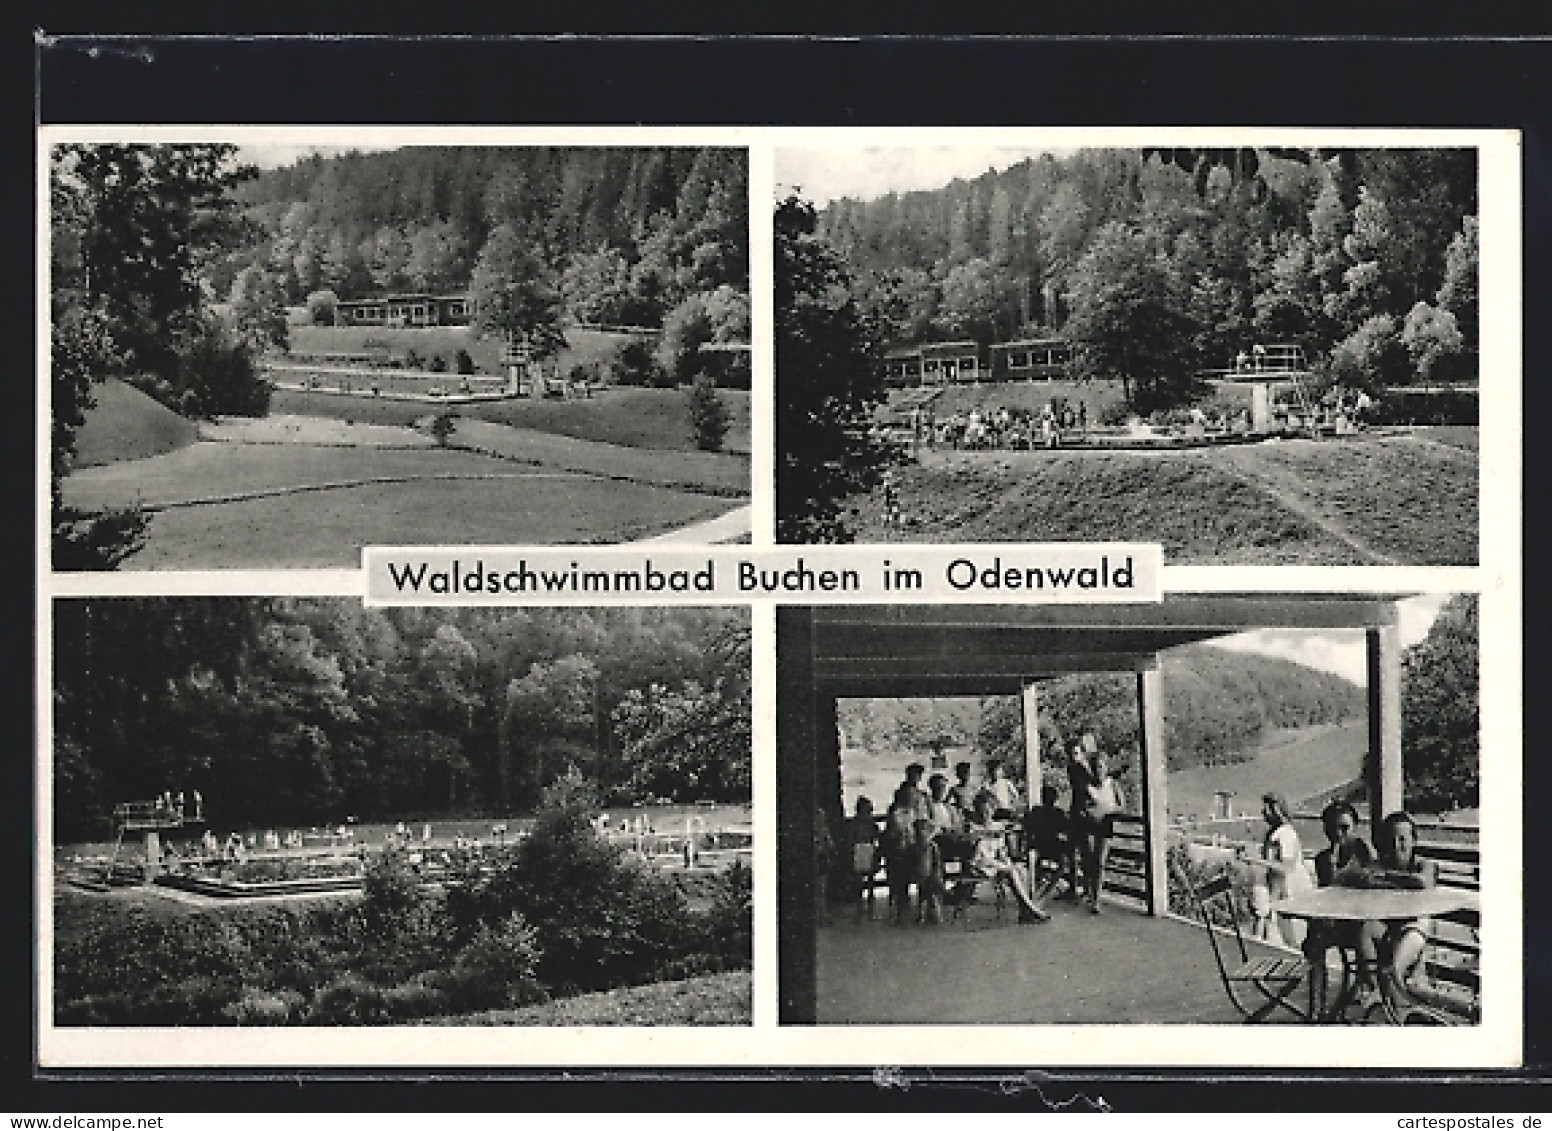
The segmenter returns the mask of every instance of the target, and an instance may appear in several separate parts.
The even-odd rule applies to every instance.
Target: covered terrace
[[[1166,858],[1167,786],[1161,653],[1192,642],[1265,628],[1362,629],[1367,641],[1368,750],[1363,774],[1375,819],[1402,805],[1400,666],[1396,597],[1381,595],[1173,594],[1154,604],[1007,606],[784,606],[777,610],[780,1004],[782,1024],[849,1022],[1204,1023],[1238,1020],[1225,999],[1201,930],[1170,916]],[[1135,677],[1141,808],[1135,840],[1135,899],[1095,919],[1058,903],[1051,923],[1026,928],[977,906],[970,922],[922,930],[894,928],[839,908],[828,925],[817,924],[813,859],[817,814],[841,814],[841,772],[836,702],[843,697],[1022,696],[1027,780],[1040,781],[1041,752],[1035,719],[1042,682],[1072,673],[1122,673]],[[998,990],[939,996],[929,1019],[903,987],[921,984],[921,970],[948,986],[974,981]]]

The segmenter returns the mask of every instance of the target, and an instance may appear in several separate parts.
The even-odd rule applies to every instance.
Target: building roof
[[[459,293],[439,295],[428,293],[405,293],[353,299],[340,299],[338,305],[345,306],[375,304],[391,302],[420,301],[439,301],[462,300],[467,301],[470,296],[466,293]]]
[[[1032,339],[1022,339],[993,344],[991,348],[995,350],[1004,350],[1017,348],[1067,346],[1071,344],[1060,338],[1034,338]]]

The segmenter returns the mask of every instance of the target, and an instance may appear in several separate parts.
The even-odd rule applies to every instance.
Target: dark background
[[[1552,42],[1446,38],[1139,38],[581,39],[79,38],[67,32],[110,29],[127,18],[123,7],[94,21],[64,10],[36,19],[31,43],[35,123],[978,125],[1344,125],[1510,128],[1524,130],[1526,642],[1547,638],[1548,609],[1536,586],[1549,445],[1535,441],[1547,411],[1548,341],[1544,330],[1552,236]],[[1552,822],[1541,819],[1539,801],[1552,793],[1546,757],[1545,659],[1526,649],[1525,788],[1526,1070],[1514,1073],[1338,1076],[1311,1072],[1297,1080],[1241,1071],[1218,1073],[1213,1091],[1203,1092],[1203,1071],[1129,1073],[1114,1066],[1058,1071],[854,1071],[661,1074],[616,1070],[580,1091],[554,1074],[509,1074],[502,1085],[455,1073],[376,1080],[363,1073],[175,1076],[36,1074],[31,1040],[31,932],[9,932],[6,1042],[0,1049],[10,1112],[293,1110],[535,1110],[541,1102],[695,1110],[803,1105],[914,1110],[1369,1110],[1434,1114],[1548,1110],[1542,1083],[1552,1069],[1552,917],[1543,862],[1552,857]],[[31,857],[31,789],[7,791],[13,892],[25,885],[20,861]],[[18,484],[31,478],[29,414],[14,408],[17,436],[4,465]],[[17,162],[13,184],[12,223],[27,223],[36,169]],[[1374,9],[1347,14],[1349,32],[1391,34],[1398,21]],[[1407,6],[1407,35],[1444,31],[1437,17]],[[31,496],[16,490],[14,530],[31,530]],[[17,639],[32,644],[20,600],[10,602]],[[679,15],[684,29],[716,27],[714,13]],[[311,32],[330,31],[328,11],[308,12]],[[1479,33],[1510,30],[1478,12]],[[13,751],[34,748],[17,721]],[[591,15],[585,5],[571,11],[573,30]]]

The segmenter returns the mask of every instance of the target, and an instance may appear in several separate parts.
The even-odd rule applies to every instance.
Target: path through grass
[[[897,474],[903,526],[886,526],[880,498],[863,499],[858,507],[859,541],[1159,541],[1172,564],[1401,564],[1458,565],[1477,561],[1478,467],[1472,453],[1459,444],[1401,435],[1271,443],[1173,452],[1079,451],[1000,453],[927,452],[921,463],[904,466]]]

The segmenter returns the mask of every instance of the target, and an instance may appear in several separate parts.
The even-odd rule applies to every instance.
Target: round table
[[[1389,924],[1445,915],[1479,907],[1477,892],[1447,887],[1410,888],[1329,886],[1291,894],[1275,906],[1280,914],[1309,921],[1346,922],[1350,923],[1381,922]],[[1343,1016],[1356,994],[1360,974],[1375,974],[1352,944],[1338,938],[1335,942],[1343,961],[1343,983],[1335,1004],[1327,1011],[1328,1015]],[[1399,1020],[1383,978],[1375,978],[1385,1015],[1393,1023]]]

